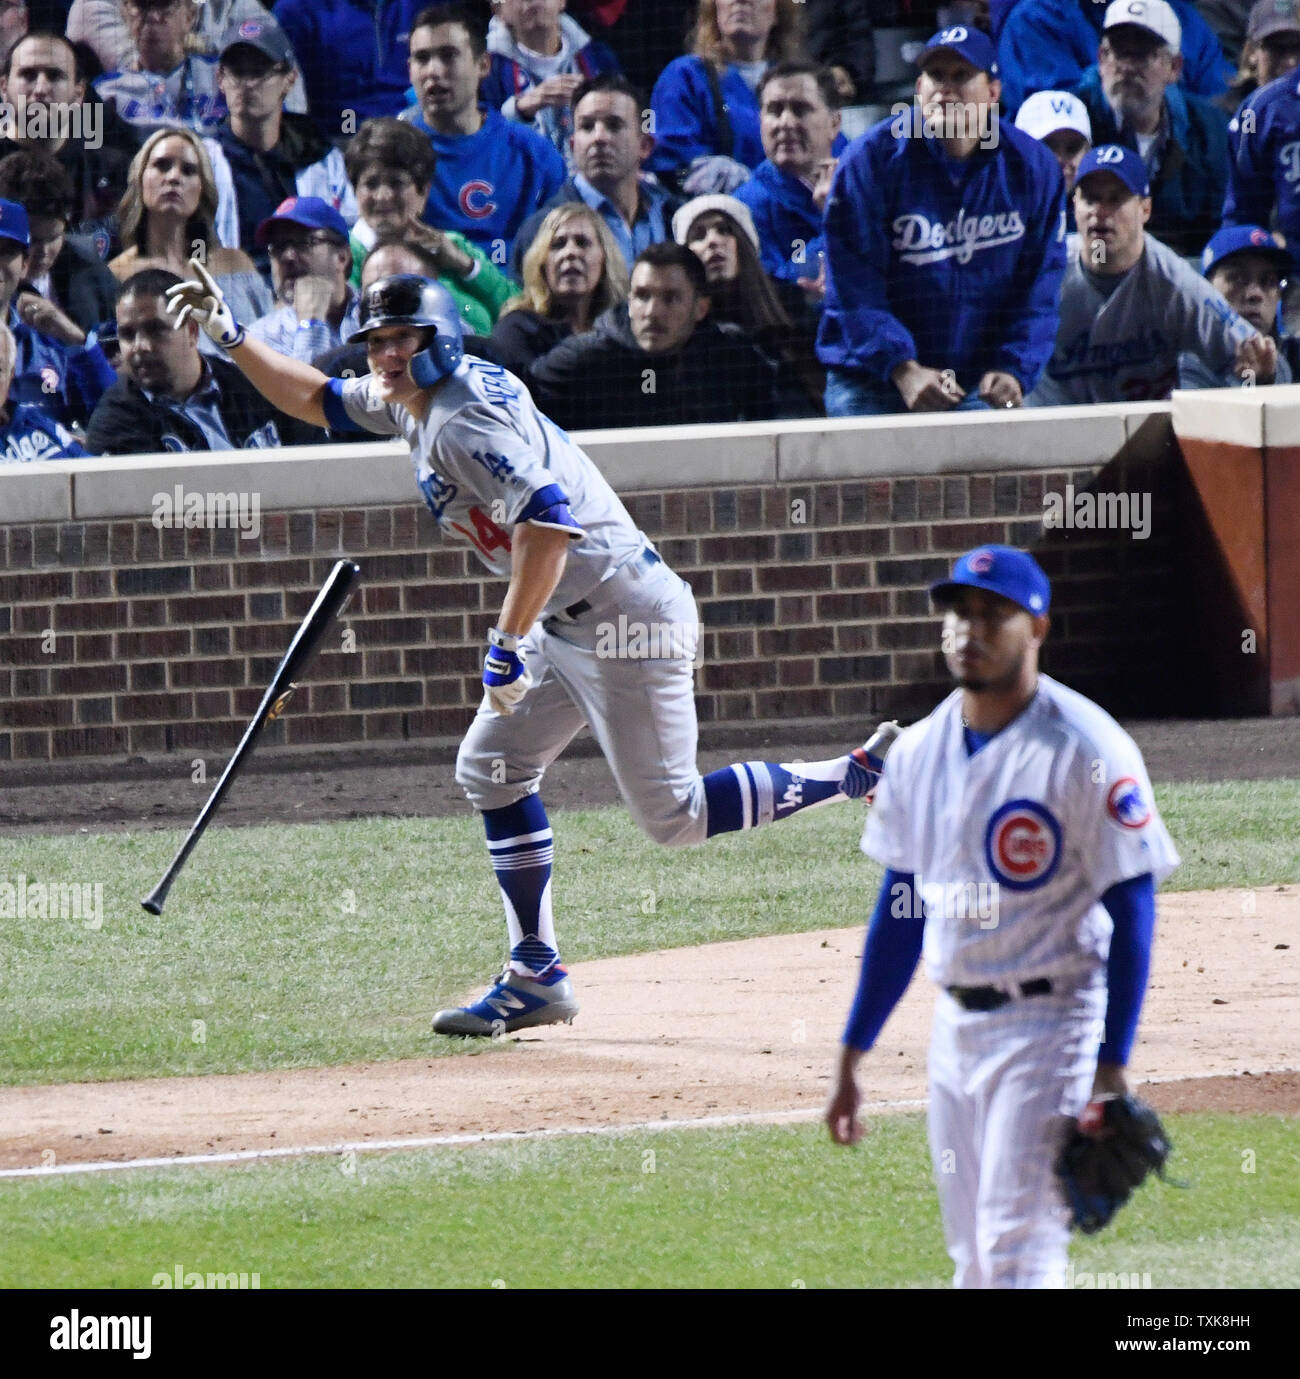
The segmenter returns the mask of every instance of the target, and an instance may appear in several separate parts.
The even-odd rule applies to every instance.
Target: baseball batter
[[[1053,1168],[1066,1133],[1093,1098],[1126,1092],[1124,1075],[1147,981],[1156,884],[1174,869],[1179,857],[1156,811],[1142,757],[1130,737],[1097,705],[1038,671],[1038,652],[1049,630],[1050,584],[1032,556],[1013,548],[989,545],[965,555],[930,593],[944,614],[942,647],[958,688],[927,718],[905,730],[893,746],[875,794],[861,846],[888,869],[867,934],[861,973],[827,1116],[833,1140],[849,1145],[861,1138],[856,1068],[905,990],[923,950],[929,977],[939,986],[929,1059],[929,1139],[945,1234],[958,1288],[1062,1286],[1066,1266],[1070,1219]]]
[[[509,940],[506,968],[480,1002],[434,1016],[435,1033],[486,1036],[571,1019],[578,1009],[558,948],[551,899],[553,833],[538,791],[546,768],[585,725],[591,728],[637,825],[660,845],[692,845],[723,832],[752,828],[834,800],[869,797],[895,727],[885,724],[867,745],[832,760],[794,765],[748,761],[701,776],[695,763],[697,732],[692,683],[699,620],[690,587],[664,563],[590,459],[534,405],[525,386],[503,368],[463,354],[459,314],[444,288],[409,275],[379,279],[363,294],[358,338],[367,343],[370,376],[336,380],[245,335],[203,265],[194,261],[195,280],[171,289],[178,323],[192,315],[276,408],[336,430],[402,436],[410,446],[416,481],[445,538],[467,542],[492,572],[510,580],[483,664],[484,698],[459,752],[456,777],[483,818],[491,860],[504,903]]]

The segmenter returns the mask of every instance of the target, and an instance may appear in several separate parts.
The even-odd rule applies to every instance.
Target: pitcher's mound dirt
[[[47,1150],[61,1163],[450,1134],[618,1124],[821,1107],[855,981],[863,931],[855,928],[725,943],[580,964],[573,972],[581,1010],[577,1022],[466,1051],[475,1055],[326,1069],[0,1090],[0,1167],[38,1166]],[[1160,1108],[1296,1114],[1300,1109],[1300,1076],[1293,1069],[1300,932],[1300,886],[1264,890],[1172,894],[1161,898],[1156,958],[1132,1073]],[[866,1098],[875,1103],[915,1103],[925,1096],[925,1047],[934,989],[919,976],[861,1067]]]

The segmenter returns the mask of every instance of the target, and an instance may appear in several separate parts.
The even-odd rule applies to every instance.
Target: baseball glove
[[[1102,1230],[1152,1171],[1164,1179],[1165,1164],[1173,1147],[1155,1110],[1136,1097],[1125,1095],[1097,1099],[1089,1103],[1066,1142],[1055,1164],[1072,1217],[1072,1226],[1089,1235]]]

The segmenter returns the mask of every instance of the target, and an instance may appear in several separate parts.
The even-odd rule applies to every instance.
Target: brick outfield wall
[[[264,743],[296,745],[460,736],[479,701],[483,640],[499,609],[505,583],[483,577],[471,551],[443,546],[426,511],[412,505],[263,514],[259,541],[243,541],[235,531],[155,529],[148,520],[0,526],[0,761],[56,760],[82,756],[201,751],[231,746],[242,733],[298,623],[337,556],[355,557],[362,566],[363,586],[282,719],[268,726]],[[1177,463],[1172,450],[1144,467],[1120,459],[1107,466],[1099,487],[1156,489],[1154,534],[1144,543],[1116,533],[1054,532],[1045,544],[1041,527],[1044,493],[1091,484],[1101,468],[844,481],[756,488],[716,487],[630,494],[626,505],[666,558],[694,587],[706,630],[697,704],[702,724],[815,718],[857,735],[876,717],[923,715],[947,689],[925,588],[962,549],[1000,540],[1037,548],[1056,589],[1054,633],[1044,667],[1119,712],[1172,711],[1168,696],[1178,572]],[[341,650],[344,627],[355,632],[356,651]]]

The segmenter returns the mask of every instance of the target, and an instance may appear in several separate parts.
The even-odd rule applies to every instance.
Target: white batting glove
[[[490,705],[495,712],[508,716],[513,714],[516,706],[534,683],[519,651],[520,637],[502,633],[495,627],[488,631],[489,648],[485,660],[482,679]]]
[[[220,288],[203,263],[196,258],[191,258],[188,266],[196,277],[167,289],[167,311],[175,316],[174,326],[179,329],[187,319],[193,319],[212,341],[224,349],[230,349],[242,343],[246,333],[243,326],[235,320]]]

